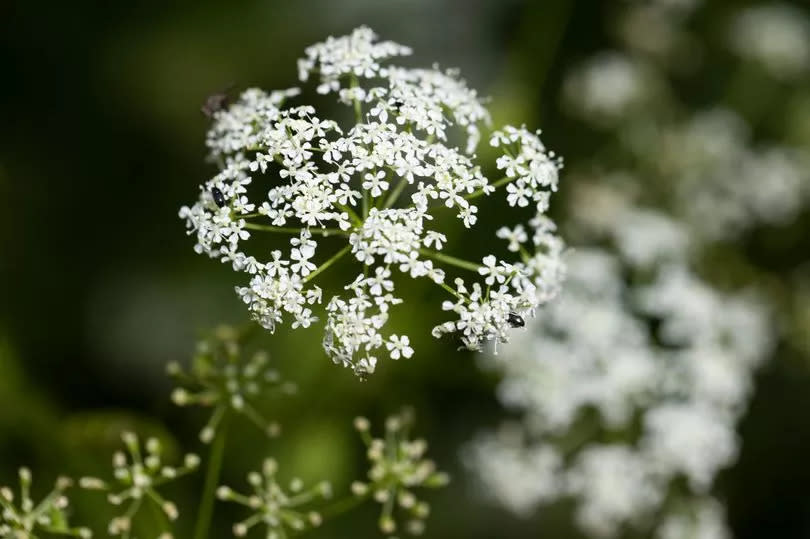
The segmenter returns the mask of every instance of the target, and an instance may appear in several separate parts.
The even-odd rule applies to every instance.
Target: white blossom
[[[563,498],[575,498],[578,525],[591,537],[614,537],[629,526],[652,532],[651,526],[666,522],[656,533],[671,534],[677,529],[693,529],[706,531],[707,537],[724,537],[724,527],[711,513],[681,516],[672,508],[704,499],[720,471],[733,463],[740,449],[735,427],[750,394],[753,372],[773,347],[767,309],[749,292],[722,293],[695,277],[685,260],[688,247],[683,227],[664,214],[619,204],[613,205],[600,241],[614,243],[618,257],[598,248],[577,248],[567,256],[568,275],[563,295],[546,307],[528,331],[504,346],[501,356],[482,356],[482,364],[503,374],[497,393],[502,403],[522,416],[521,423],[475,438],[466,449],[467,465],[476,472],[489,494],[519,515],[528,516],[539,507]],[[678,503],[666,504],[673,482],[685,479],[686,491],[673,489]],[[553,467],[549,455],[558,455]]]
[[[490,134],[490,141],[503,152],[495,164],[506,176],[493,182],[483,174],[473,152],[490,119],[482,99],[452,70],[403,68],[389,63],[392,58],[410,54],[410,48],[382,40],[364,26],[347,35],[308,47],[298,66],[301,81],[317,78],[317,92],[334,95],[355,112],[355,122],[347,126],[319,116],[315,107],[290,101],[299,97],[299,89],[270,92],[249,88],[233,105],[212,114],[213,124],[206,139],[212,159],[221,170],[201,186],[198,201],[179,210],[198,252],[231,265],[236,272],[248,274],[247,285],[235,288],[254,320],[272,332],[280,323],[305,328],[317,322],[324,291],[312,281],[348,253],[358,266],[357,278],[343,290],[326,292],[324,348],[331,359],[363,376],[375,370],[380,348],[397,343],[388,355],[408,358],[413,353],[406,335],[391,336],[385,332],[389,310],[404,301],[396,295],[397,281],[403,278],[422,278],[443,288],[452,298],[444,307],[459,318],[434,328],[433,334],[458,333],[463,345],[476,350],[486,341],[506,342],[514,325],[556,294],[565,271],[560,258],[564,247],[546,213],[551,193],[557,190],[561,160],[545,148],[537,133],[509,126]],[[476,204],[500,189],[510,205],[524,209],[522,225],[510,224],[509,252],[521,254],[517,261],[489,254],[484,265],[443,253],[452,249],[441,213],[450,208],[463,228],[475,228],[480,210]],[[254,235],[266,232],[292,235],[289,246],[262,253],[252,249]],[[455,288],[446,283],[447,273],[466,271],[483,283],[454,279]],[[464,152],[449,144],[460,136],[467,140]],[[329,235],[347,243],[341,248],[322,240]]]
[[[807,72],[810,67],[810,21],[804,11],[788,4],[776,2],[769,4],[751,6],[739,12],[732,22],[729,39],[732,50],[744,58],[760,63],[774,76],[780,79],[793,79]]]
[[[618,52],[604,52],[594,57],[576,69],[566,78],[564,86],[564,96],[569,108],[584,119],[602,125],[612,125],[626,119],[628,115],[650,101],[653,94],[654,82],[651,74],[638,62]]]
[[[732,535],[725,522],[725,511],[723,507],[717,500],[710,498],[699,499],[677,512],[669,514],[656,532],[656,538],[661,539],[681,539],[685,537],[696,539],[730,539]]]

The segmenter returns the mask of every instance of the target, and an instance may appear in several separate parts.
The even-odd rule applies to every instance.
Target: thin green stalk
[[[345,255],[351,249],[351,245],[347,245],[342,249],[321,265],[314,271],[305,277],[302,281],[305,283],[315,278],[319,274],[327,269],[333,264]]]
[[[287,227],[279,227],[254,223],[245,223],[245,228],[252,230],[271,232],[290,234],[299,234],[303,228]],[[347,235],[349,233],[338,228],[328,228],[313,227],[308,228],[309,232],[314,235],[322,235],[326,236],[333,235]]]
[[[362,123],[362,105],[358,99],[354,98],[353,101],[356,123],[358,124]],[[359,82],[356,75],[352,74],[351,77],[351,83],[350,81],[351,88],[355,88],[359,86]]]
[[[334,517],[344,513],[360,505],[368,498],[368,494],[360,496],[352,496],[336,502],[328,506],[319,512],[325,520],[328,518]]]
[[[362,221],[358,215],[353,211],[351,207],[341,204],[336,204],[337,207],[349,214],[350,218],[356,226],[362,226]]]
[[[401,178],[397,186],[390,192],[388,197],[385,202],[382,209],[387,209],[393,206],[396,202],[404,189],[408,184],[407,180],[405,178]]]
[[[442,262],[464,269],[475,272],[477,272],[481,265],[448,255],[438,252],[426,249],[419,249],[419,253]]]
[[[149,493],[150,497],[150,501],[149,505],[155,518],[157,528],[160,533],[169,533],[171,530],[171,525],[167,516],[163,509],[161,502],[155,498],[151,491]]]
[[[220,424],[211,447],[202,498],[199,506],[197,519],[193,539],[207,539],[212,517],[216,490],[218,486],[224,453],[227,430],[227,417]]]

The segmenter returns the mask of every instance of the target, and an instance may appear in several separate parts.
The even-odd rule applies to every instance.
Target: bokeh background
[[[48,484],[57,473],[103,473],[124,426],[160,435],[178,451],[201,450],[196,434],[206,416],[170,405],[166,361],[188,359],[201,332],[219,323],[241,323],[247,317],[233,290],[234,276],[228,268],[194,254],[176,210],[196,197],[197,187],[213,170],[204,160],[207,121],[198,110],[207,95],[228,86],[278,88],[297,85],[295,61],[307,45],[366,23],[383,36],[414,47],[413,63],[459,67],[471,85],[490,97],[495,123],[515,122],[543,128],[545,142],[565,157],[568,170],[589,159],[612,136],[567,113],[561,97],[565,72],[601,50],[616,48],[615,22],[626,1],[410,0],[178,2],[26,2],[0,1],[0,346],[0,485],[13,483],[18,465],[32,466],[36,479]],[[429,495],[434,505],[426,536],[446,538],[578,537],[567,507],[558,505],[526,521],[487,504],[459,462],[459,447],[481,429],[497,424],[504,413],[494,396],[495,377],[479,370],[472,355],[429,337],[429,329],[441,316],[433,290],[414,288],[397,323],[408,329],[419,351],[410,361],[385,362],[370,380],[360,385],[350,372],[330,365],[312,331],[283,331],[260,339],[286,376],[301,387],[296,396],[268,403],[285,436],[269,442],[243,423],[230,438],[223,481],[237,486],[267,453],[306,479],[330,478],[339,490],[363,470],[362,446],[349,425],[357,413],[378,421],[408,403],[417,412],[417,432],[431,441],[431,455],[454,477],[450,488]],[[758,373],[754,397],[739,429],[743,444],[738,464],[721,474],[715,492],[726,502],[735,537],[810,537],[810,265],[810,210],[807,206],[787,223],[755,227],[712,252],[709,272],[722,275],[743,260],[773,297],[780,337],[776,353]],[[741,93],[734,59],[723,46],[722,30],[741,1],[711,0],[687,22],[703,48],[675,78],[674,88],[685,107],[732,106],[754,125],[754,139],[785,139],[810,151],[810,114],[808,77],[787,83],[749,72]],[[375,537],[377,507],[369,507],[312,533],[311,537]],[[181,511],[192,511],[203,480],[200,474],[179,483],[174,493]],[[211,537],[228,537],[237,510],[219,507]],[[76,514],[102,522],[106,510],[102,501],[78,503]],[[553,201],[552,214],[563,220],[571,187],[564,174],[560,197]],[[805,132],[794,126],[804,116]]]

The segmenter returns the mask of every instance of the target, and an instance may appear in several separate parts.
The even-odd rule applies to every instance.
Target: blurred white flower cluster
[[[777,78],[787,80],[796,78],[806,74],[810,68],[810,21],[802,10],[788,4],[775,2],[768,4],[755,5],[740,11],[732,22],[729,39],[732,50],[745,59],[755,61]]]
[[[655,95],[656,82],[653,76],[642,63],[620,52],[611,51],[601,53],[589,59],[573,71],[565,81],[564,94],[568,108],[571,112],[591,122],[611,127],[632,113],[649,104]]]
[[[726,538],[722,507],[711,496],[712,483],[719,470],[736,460],[739,445],[734,427],[747,402],[754,370],[771,349],[771,338],[766,309],[754,298],[744,294],[723,294],[693,275],[685,261],[689,238],[678,223],[657,212],[624,207],[602,220],[611,223],[608,233],[618,254],[600,248],[578,249],[568,258],[569,277],[563,294],[540,315],[528,332],[505,347],[501,356],[482,359],[486,366],[503,374],[497,393],[503,404],[519,413],[522,421],[482,435],[467,448],[467,459],[486,487],[501,503],[519,514],[529,515],[541,505],[565,497],[577,499],[577,523],[592,537],[613,537],[627,526],[637,526],[661,538],[694,536],[712,538]]]
[[[234,271],[246,274],[250,284],[236,289],[255,320],[270,331],[289,318],[293,327],[308,327],[318,319],[313,311],[323,300],[324,292],[313,279],[347,254],[357,262],[357,276],[342,288],[327,295],[324,348],[334,362],[353,369],[360,377],[373,372],[381,352],[395,359],[412,355],[409,336],[383,333],[391,308],[404,302],[395,293],[395,276],[425,279],[443,288],[452,297],[442,307],[458,317],[435,328],[434,334],[457,333],[465,346],[477,350],[484,341],[507,342],[509,331],[555,294],[564,269],[560,260],[563,245],[546,213],[550,194],[556,190],[561,161],[543,145],[536,132],[509,126],[490,134],[488,141],[502,152],[496,164],[504,176],[493,182],[483,175],[473,152],[490,117],[480,98],[452,70],[399,68],[384,63],[392,57],[410,54],[409,48],[377,39],[371,30],[362,26],[350,34],[311,46],[297,65],[301,81],[318,78],[317,93],[336,94],[339,102],[354,108],[354,122],[347,125],[317,116],[314,106],[287,103],[298,96],[299,89],[269,92],[250,88],[232,106],[212,112],[213,122],[206,141],[220,172],[201,186],[198,201],[179,210],[196,242],[195,250],[232,265]],[[479,208],[472,201],[491,194],[503,186],[508,204],[526,215],[509,244],[521,255],[515,260],[490,255],[477,263],[444,253],[448,236],[437,229],[439,213],[451,208],[466,229],[476,226]],[[289,249],[249,253],[248,242],[257,231],[290,234]],[[449,271],[467,272],[472,277],[450,276]],[[463,141],[464,152],[454,145]]]
[[[657,162],[663,174],[674,181],[676,188],[676,199],[685,220],[709,239],[726,239],[735,237],[748,228],[760,224],[778,225],[792,221],[810,198],[810,156],[800,150],[777,145],[763,148],[752,147],[748,126],[738,115],[727,109],[717,108],[697,113],[684,123],[668,127],[663,133]]]
[[[731,81],[725,104],[686,113],[691,108],[678,100],[678,86],[669,80],[670,75],[698,74],[704,45],[690,31],[687,21],[696,14],[699,2],[633,2],[619,17],[618,34],[626,49],[598,52],[565,77],[563,98],[569,113],[594,126],[611,129],[612,138],[605,144],[604,155],[610,155],[610,170],[625,170],[636,177],[635,183],[649,186],[641,196],[643,203],[659,204],[662,200],[671,201],[667,209],[690,227],[690,232],[707,242],[733,240],[757,225],[782,226],[791,223],[810,200],[810,154],[794,140],[762,140],[756,130],[756,123],[768,115],[767,95],[760,96],[746,86],[763,83],[762,77],[800,84],[810,65],[810,20],[803,10],[783,4],[762,4],[738,10],[730,16],[733,47],[743,61]],[[752,75],[751,62],[765,65],[763,73]]]

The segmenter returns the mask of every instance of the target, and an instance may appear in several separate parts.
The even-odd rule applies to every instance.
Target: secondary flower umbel
[[[392,307],[404,302],[396,293],[396,278],[425,278],[453,296],[443,307],[459,317],[435,328],[434,335],[457,333],[466,347],[477,350],[486,341],[507,342],[509,331],[555,294],[564,270],[559,258],[564,246],[546,215],[550,193],[556,190],[561,161],[541,143],[537,133],[510,126],[490,134],[489,143],[503,152],[495,164],[504,176],[493,182],[484,176],[473,152],[490,117],[481,100],[453,71],[403,68],[384,64],[392,57],[410,54],[408,47],[378,40],[370,29],[363,27],[348,35],[308,47],[298,66],[301,81],[318,76],[318,94],[336,94],[340,102],[354,108],[355,122],[347,126],[319,117],[311,105],[286,105],[300,90],[272,91],[246,90],[231,107],[214,113],[207,141],[212,160],[220,165],[220,171],[202,186],[197,203],[179,210],[191,234],[196,236],[195,250],[232,265],[235,271],[248,274],[249,284],[236,289],[256,321],[271,331],[288,319],[294,328],[310,326],[317,318],[313,311],[325,295],[314,279],[347,254],[359,265],[356,279],[327,297],[324,348],[333,361],[351,368],[361,377],[374,371],[379,354],[409,358],[413,353],[408,336],[382,333]],[[506,201],[525,222],[510,224],[506,253],[519,253],[518,260],[505,260],[493,254],[477,263],[444,254],[447,236],[438,229],[438,213],[450,208],[467,230],[476,226],[479,209],[472,201],[491,194],[505,186]],[[288,249],[271,251],[267,257],[246,252],[251,234],[262,231],[293,235]],[[465,140],[465,151],[455,148],[454,140]],[[470,272],[472,280],[449,273]]]

